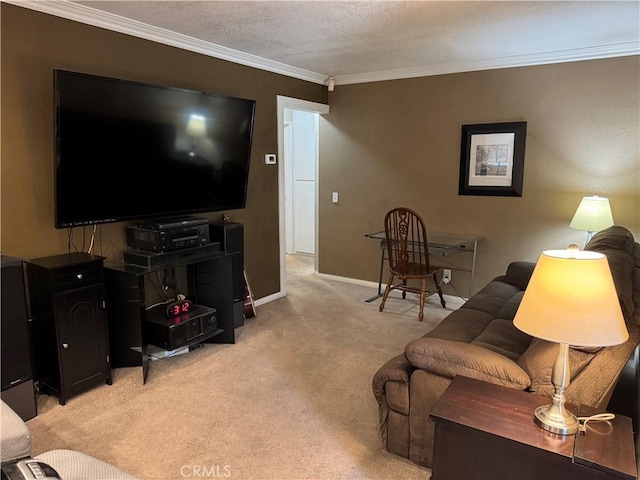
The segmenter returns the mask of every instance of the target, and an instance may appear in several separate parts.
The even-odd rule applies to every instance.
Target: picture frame
[[[525,146],[527,122],[506,122],[501,123],[462,125],[459,185],[459,195],[506,196],[522,196]]]

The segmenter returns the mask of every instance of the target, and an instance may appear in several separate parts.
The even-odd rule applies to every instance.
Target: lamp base
[[[579,422],[576,416],[562,406],[553,403],[538,407],[535,411],[534,422],[540,427],[550,432],[561,435],[572,435],[578,433]]]

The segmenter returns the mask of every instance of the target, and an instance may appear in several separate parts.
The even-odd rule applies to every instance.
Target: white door
[[[285,177],[286,191],[290,192],[286,204],[292,214],[287,219],[291,222],[286,227],[288,242],[287,253],[294,253],[315,254],[315,243],[316,233],[315,228],[317,172],[318,144],[318,113],[293,110],[290,125],[285,128],[285,141],[290,137],[291,146],[290,150],[285,147]],[[287,149],[290,151],[290,157],[286,156]]]

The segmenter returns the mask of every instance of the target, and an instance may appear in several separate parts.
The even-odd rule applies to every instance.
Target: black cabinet
[[[103,382],[111,385],[111,367],[109,354],[108,333],[104,296],[103,269],[103,257],[77,252],[26,261],[30,301],[34,327],[36,358],[36,377],[40,390],[57,396],[60,404],[64,405],[69,397]]]

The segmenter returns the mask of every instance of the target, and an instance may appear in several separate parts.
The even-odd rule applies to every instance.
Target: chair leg
[[[388,280],[386,286],[379,309],[380,312],[382,312],[384,308],[385,304],[385,303],[390,292],[392,283],[395,275],[391,275]]]
[[[402,290],[402,298],[405,299],[406,299],[406,291],[404,290]],[[407,279],[403,280],[403,286],[407,287],[407,280],[405,280]]]
[[[443,308],[446,308],[446,303],[444,299],[440,284],[437,279],[437,275],[435,274],[433,274],[433,279],[435,283],[440,299],[441,303]]]
[[[422,322],[424,318],[424,312],[423,312],[425,300],[426,281],[427,280],[423,277],[421,281],[420,298],[420,300],[419,321]]]

